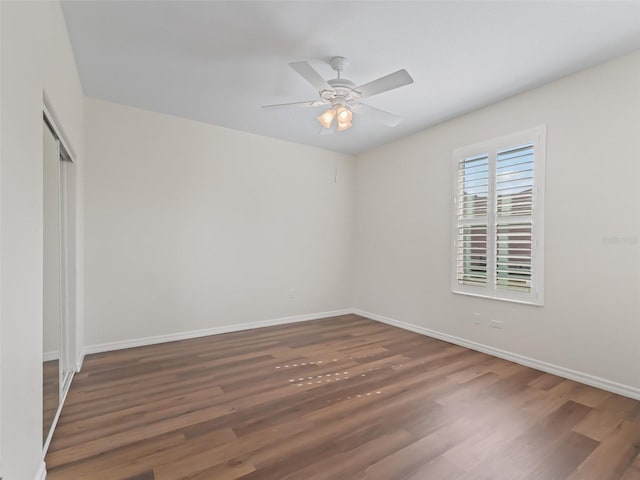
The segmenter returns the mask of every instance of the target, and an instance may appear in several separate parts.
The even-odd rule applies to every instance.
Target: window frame
[[[542,125],[455,149],[453,153],[452,169],[453,189],[450,268],[450,281],[452,293],[540,306],[544,306],[544,210],[546,143],[546,125]],[[498,154],[525,145],[533,145],[534,158],[533,163],[533,180],[531,226],[532,247],[531,256],[531,291],[527,292],[498,288],[496,284],[496,259],[497,255],[496,230],[500,219],[497,214],[496,169]],[[474,219],[459,219],[458,214],[458,206],[459,168],[460,162],[484,155],[488,156],[489,183],[488,204],[486,221],[487,229],[487,285],[463,285],[458,283],[458,228],[463,225],[482,224]],[[518,221],[518,216],[513,216],[514,223]],[[501,217],[503,224],[506,217]]]

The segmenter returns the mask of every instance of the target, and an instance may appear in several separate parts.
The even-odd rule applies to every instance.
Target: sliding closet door
[[[60,157],[58,140],[45,123],[43,129],[43,361],[43,442],[46,440],[59,405],[60,389],[61,325],[61,263],[60,254],[61,250],[60,225]]]

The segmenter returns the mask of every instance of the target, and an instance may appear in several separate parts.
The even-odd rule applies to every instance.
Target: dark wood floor
[[[76,375],[46,459],[50,480],[233,480],[348,480],[559,479],[627,480],[640,479],[640,402],[446,343],[351,315],[342,317],[222,335],[88,356],[82,372]]]

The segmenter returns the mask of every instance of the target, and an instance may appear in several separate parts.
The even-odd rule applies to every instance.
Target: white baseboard
[[[34,480],[46,480],[46,475],[47,475],[45,462],[43,461],[42,461],[39,468]]]
[[[83,350],[83,355],[118,350],[175,341],[233,332],[271,326],[275,326],[305,321],[314,320],[343,315],[353,314],[352,308],[332,311],[300,315],[267,320],[210,328],[142,338],[104,343],[85,346]]]
[[[400,328],[478,351],[552,374],[634,399],[640,400],[640,389],[638,388],[616,382],[581,372],[500,349],[429,329],[354,308],[352,313]]]
[[[43,362],[51,361],[54,360],[58,360],[60,357],[60,352],[58,351],[51,351],[47,352],[43,352]]]

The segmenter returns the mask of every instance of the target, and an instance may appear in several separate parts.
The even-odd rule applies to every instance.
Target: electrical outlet
[[[492,319],[490,322],[491,327],[494,328],[499,329],[503,329],[503,322],[499,320]]]
[[[480,313],[474,313],[473,316],[473,320],[474,324],[478,324],[478,326],[481,322]]]

